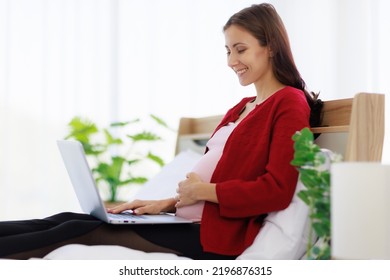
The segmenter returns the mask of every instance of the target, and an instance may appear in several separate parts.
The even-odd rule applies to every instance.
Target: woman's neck
[[[253,103],[260,104],[275,93],[285,87],[285,85],[281,83],[275,78],[274,77],[269,80],[270,81],[264,82],[259,82],[255,84],[256,91],[257,93],[256,98]]]

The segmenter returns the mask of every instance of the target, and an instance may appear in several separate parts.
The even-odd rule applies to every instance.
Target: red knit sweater
[[[261,227],[266,214],[270,212],[284,209],[290,204],[295,190],[298,174],[295,168],[290,165],[294,153],[292,135],[297,131],[309,126],[310,109],[302,91],[291,87],[286,87],[274,94],[261,104],[256,106],[245,119],[241,121],[227,140],[222,156],[212,176],[211,182],[216,184],[216,190],[219,204],[206,202],[203,213],[201,227],[201,242],[205,251],[228,255],[239,255],[252,244]],[[230,122],[236,121],[242,109],[254,96],[243,99],[235,106],[228,111],[216,130]]]

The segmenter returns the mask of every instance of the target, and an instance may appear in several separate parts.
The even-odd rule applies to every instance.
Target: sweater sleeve
[[[226,152],[244,154],[241,158],[234,162],[230,160],[222,161],[220,168],[226,169],[231,173],[244,174],[228,180],[217,181],[216,190],[219,203],[220,216],[231,218],[238,218],[255,216],[284,209],[290,204],[295,190],[299,172],[290,164],[294,153],[292,135],[297,131],[309,126],[309,118],[310,110],[305,99],[287,95],[273,105],[272,109],[268,111],[269,115],[260,132],[247,131],[255,128],[248,123],[245,131],[240,138],[249,137],[246,145],[231,145]],[[257,125],[255,129],[259,130]]]

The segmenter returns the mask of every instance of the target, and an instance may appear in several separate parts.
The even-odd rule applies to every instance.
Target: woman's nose
[[[232,67],[238,64],[238,60],[236,56],[235,55],[231,53],[231,54],[228,55],[227,62],[229,67]]]

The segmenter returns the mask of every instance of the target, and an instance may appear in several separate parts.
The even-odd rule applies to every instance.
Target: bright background
[[[257,1],[217,0],[138,0],[0,0],[0,220],[41,217],[63,211],[79,211],[79,207],[56,146],[56,141],[67,134],[67,124],[74,115],[86,116],[102,125],[115,121],[127,120],[153,113],[161,117],[175,129],[181,116],[203,116],[223,113],[244,96],[255,94],[252,87],[241,87],[232,71],[227,67],[222,27],[230,15]],[[289,34],[297,66],[310,89],[321,93],[321,99],[348,98],[359,92],[386,93],[388,114],[390,94],[390,16],[390,2],[385,0],[280,0],[271,1],[283,19]],[[167,135],[164,148],[158,151],[168,162],[174,156],[175,135]],[[387,117],[383,163],[390,163],[389,130],[389,117]]]

